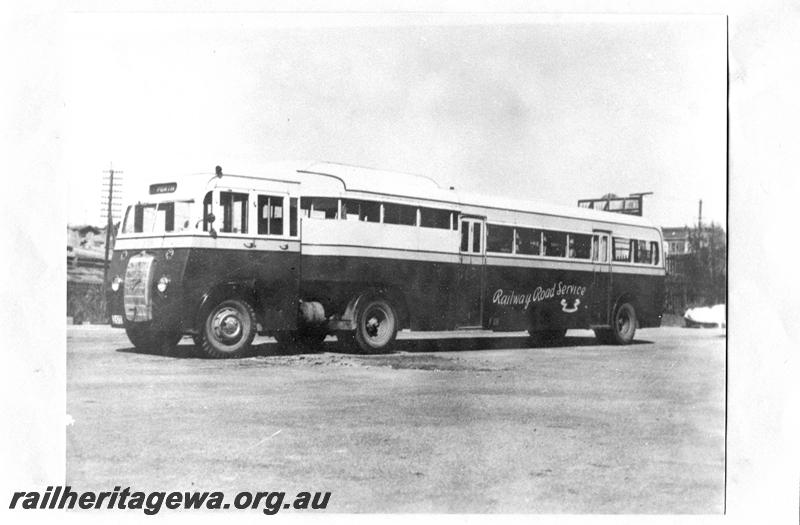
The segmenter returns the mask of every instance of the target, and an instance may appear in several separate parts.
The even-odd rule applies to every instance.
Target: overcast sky
[[[125,172],[126,190],[149,181],[153,173],[212,171],[216,164],[231,168],[284,159],[317,159],[425,174],[462,190],[575,205],[578,198],[649,191],[644,213],[660,226],[678,226],[697,221],[698,199],[702,199],[705,220],[725,221],[726,42],[724,17],[516,16],[512,18],[375,17],[250,15],[78,14],[70,17],[65,41],[63,165],[68,182],[68,222],[99,223],[101,173],[111,162]]]

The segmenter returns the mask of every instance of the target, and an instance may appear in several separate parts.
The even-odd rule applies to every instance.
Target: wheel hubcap
[[[214,334],[218,340],[228,344],[237,342],[242,336],[243,332],[243,326],[240,312],[232,308],[224,308],[215,314],[212,320],[211,327]]]
[[[364,332],[371,343],[376,344],[381,344],[391,336],[391,329],[387,314],[383,309],[375,307],[369,310],[365,317]]]

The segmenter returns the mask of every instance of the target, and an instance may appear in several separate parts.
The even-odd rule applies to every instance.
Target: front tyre
[[[175,331],[157,331],[153,329],[148,325],[143,325],[129,324],[125,326],[126,335],[135,348],[143,352],[154,353],[160,353],[166,355],[170,355],[174,352],[175,348],[183,336]]]
[[[622,303],[617,308],[614,313],[612,321],[612,327],[610,335],[612,343],[623,345],[629,344],[633,341],[636,329],[637,321],[635,309],[631,303]]]
[[[205,318],[202,329],[202,350],[207,356],[215,358],[225,358],[240,357],[250,350],[252,342],[256,334],[256,319],[254,310],[248,302],[238,299],[230,299],[221,302],[209,310]]]
[[[395,339],[398,328],[398,320],[395,311],[387,301],[381,298],[363,298],[359,303],[355,316],[356,324],[354,339],[356,345],[362,352],[371,354],[388,352]]]

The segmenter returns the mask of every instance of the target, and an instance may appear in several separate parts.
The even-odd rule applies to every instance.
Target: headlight
[[[157,288],[160,293],[164,293],[165,292],[170,281],[169,277],[163,276],[159,279],[159,280],[157,284]]]
[[[112,291],[116,292],[119,290],[120,286],[123,281],[119,276],[115,276],[113,280],[112,279],[111,287]]]

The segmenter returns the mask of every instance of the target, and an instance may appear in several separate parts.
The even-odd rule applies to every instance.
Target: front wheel
[[[161,353],[165,355],[171,354],[183,336],[179,333],[174,331],[158,331],[153,329],[149,326],[141,326],[132,324],[125,327],[126,335],[136,349],[144,352],[155,353]]]
[[[256,334],[256,319],[254,311],[251,305],[245,301],[238,299],[230,299],[221,302],[209,310],[205,318],[202,329],[202,350],[206,355],[216,358],[223,358],[240,357],[250,350],[251,344]]]
[[[629,344],[633,341],[636,329],[637,321],[635,309],[631,303],[622,303],[617,308],[614,313],[612,321],[612,327],[610,335],[612,342],[621,345]]]
[[[388,351],[395,339],[398,328],[397,316],[391,305],[385,300],[381,298],[363,298],[359,303],[355,316],[356,324],[354,339],[357,346],[363,353],[382,353]]]

